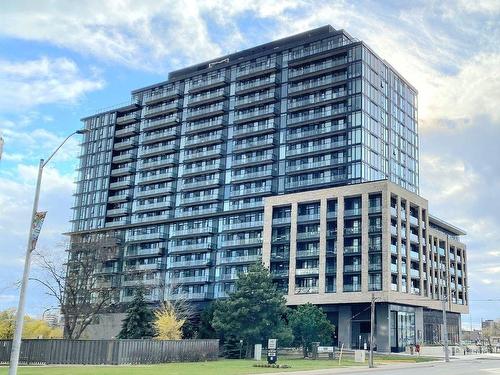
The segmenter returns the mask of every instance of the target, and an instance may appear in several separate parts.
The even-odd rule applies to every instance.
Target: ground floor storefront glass
[[[415,314],[414,312],[396,311],[390,311],[390,333],[391,351],[396,352],[404,351],[408,346],[416,344],[416,337]]]

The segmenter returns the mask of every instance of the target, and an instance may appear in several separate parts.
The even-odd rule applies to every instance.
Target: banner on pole
[[[33,220],[32,227],[31,247],[31,251],[35,250],[36,245],[45,217],[47,213],[47,211],[43,212],[37,212]]]

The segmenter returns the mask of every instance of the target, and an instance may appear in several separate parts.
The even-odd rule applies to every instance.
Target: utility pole
[[[444,348],[445,362],[449,362],[448,342],[448,338],[447,321],[446,310],[447,296],[443,294],[442,303],[443,323],[443,338]]]
[[[373,360],[373,347],[374,339],[373,341],[374,331],[373,333],[374,329],[375,307],[375,297],[374,293],[372,293],[371,306],[370,328],[370,340],[369,361],[369,368],[373,368],[374,367]]]

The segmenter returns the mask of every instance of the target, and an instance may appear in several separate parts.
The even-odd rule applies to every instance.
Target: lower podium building
[[[269,269],[277,285],[285,292],[288,305],[293,306],[309,302],[321,306],[336,327],[336,344],[349,348],[358,348],[369,342],[370,324],[370,303],[373,297],[376,302],[375,327],[375,343],[377,350],[398,352],[413,344],[430,344],[442,342],[442,319],[443,299],[447,313],[448,332],[450,343],[457,343],[460,339],[461,313],[468,313],[466,249],[459,237],[465,233],[459,229],[430,215],[427,200],[390,182],[382,181],[266,197],[264,201],[264,220],[262,260]]]

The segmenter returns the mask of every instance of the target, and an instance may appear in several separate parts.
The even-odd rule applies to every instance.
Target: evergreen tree
[[[155,317],[153,312],[147,305],[144,299],[144,293],[142,289],[138,289],[132,302],[127,310],[127,314],[122,323],[122,328],[117,338],[124,339],[138,339],[151,338],[155,335],[155,331],[153,323]]]
[[[221,335],[243,341],[246,346],[246,356],[250,357],[254,344],[262,343],[269,338],[273,338],[278,334],[282,335],[287,329],[283,320],[287,310],[283,294],[277,290],[267,269],[260,263],[251,266],[246,274],[241,274],[235,285],[235,291],[225,300],[217,303],[213,314],[212,327]]]
[[[319,342],[322,344],[330,344],[332,339],[332,335],[335,327],[329,321],[325,313],[318,307],[309,303],[303,305],[299,305],[296,309],[291,311],[288,317],[289,325],[292,329],[295,340],[295,345],[303,347],[304,357],[307,356],[312,347],[312,342]]]

